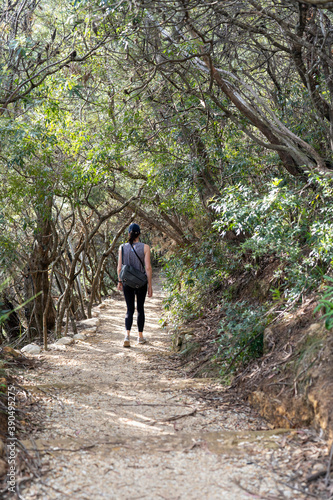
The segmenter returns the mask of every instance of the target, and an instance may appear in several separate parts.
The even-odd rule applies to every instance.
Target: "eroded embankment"
[[[279,314],[275,312],[279,307],[273,304],[271,317],[275,317],[264,331],[264,353],[262,357],[251,362],[245,369],[240,367],[230,387],[231,393],[237,392],[242,398],[250,402],[253,407],[275,427],[297,428],[307,426],[313,426],[319,431],[323,431],[325,436],[329,441],[333,441],[333,374],[332,370],[333,356],[333,336],[331,331],[327,331],[319,313],[313,314],[317,304],[314,296],[303,299],[303,304],[294,311]],[[188,375],[196,377],[218,375],[220,370],[217,340],[220,338],[220,325],[224,312],[219,312],[216,306],[207,309],[205,314],[193,324],[184,326],[176,334],[174,340],[174,349],[182,352],[180,364]],[[257,279],[247,280],[248,276],[238,276],[233,286],[235,303],[240,300],[247,300],[255,306],[269,299],[269,291],[276,266],[275,261],[265,267]]]
[[[329,441],[333,441],[333,374],[332,370],[333,354],[333,335],[325,329],[323,322],[313,322],[313,303],[309,299],[295,314],[291,314],[281,322],[266,329],[264,334],[265,348],[264,356],[258,363],[259,372],[256,376],[253,366],[249,367],[248,373],[239,377],[238,384],[248,392],[250,403],[259,410],[260,414],[279,427],[283,423],[289,427],[297,427],[313,425],[318,431],[322,429]],[[250,374],[254,375],[250,384],[246,379]]]

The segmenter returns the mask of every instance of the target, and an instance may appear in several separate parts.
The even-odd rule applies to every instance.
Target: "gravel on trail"
[[[157,288],[153,298],[146,301],[146,320],[145,333],[148,343],[137,346],[135,335],[131,338],[131,349],[123,348],[125,304],[121,294],[105,301],[101,307],[94,308],[94,315],[100,319],[97,329],[85,330],[85,340],[76,340],[74,345],[53,349],[38,355],[43,362],[39,368],[26,374],[26,388],[43,401],[43,426],[22,443],[38,458],[42,474],[20,487],[24,500],[43,499],[118,499],[122,500],[151,499],[209,499],[237,500],[256,498],[267,500],[309,498],[305,492],[305,486],[291,467],[288,443],[290,432],[283,429],[273,430],[244,403],[232,404],[224,399],[224,390],[215,379],[188,379],[169,362],[171,340],[169,334],[158,325],[162,309],[163,290]],[[207,400],[201,395],[207,390],[216,396]]]

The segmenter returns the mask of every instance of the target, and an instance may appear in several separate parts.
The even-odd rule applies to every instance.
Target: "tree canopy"
[[[244,1],[217,2],[193,0],[161,1],[95,1],[6,0],[0,8],[0,177],[0,254],[4,304],[28,303],[19,314],[26,337],[43,337],[46,344],[48,332],[59,334],[78,318],[91,315],[92,304],[115,288],[117,248],[134,216],[144,227],[147,240],[162,255],[169,294],[166,305],[178,322],[200,312],[199,302],[220,287],[229,290],[234,274],[241,271],[254,273],[269,255],[280,262],[267,301],[282,298],[286,307],[298,300],[302,293],[319,288],[323,274],[330,272],[333,255],[333,238],[330,221],[333,162],[333,60],[332,56],[333,16],[330,2]],[[17,327],[5,322],[3,336],[17,338]]]

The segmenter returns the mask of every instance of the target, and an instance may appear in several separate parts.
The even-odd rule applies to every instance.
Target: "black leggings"
[[[123,289],[124,295],[126,302],[127,307],[127,311],[125,319],[125,326],[127,331],[131,330],[135,308],[135,294],[137,297],[137,320],[138,332],[142,332],[143,330],[145,319],[144,308],[144,304],[147,292],[147,284],[140,288],[134,289],[124,284],[123,285]]]

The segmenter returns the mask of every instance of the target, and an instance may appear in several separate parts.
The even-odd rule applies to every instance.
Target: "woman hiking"
[[[118,262],[118,290],[123,291],[127,307],[127,312],[125,318],[125,325],[126,331],[123,346],[130,347],[130,333],[133,321],[133,317],[135,309],[135,295],[137,299],[137,318],[138,334],[137,343],[142,344],[147,341],[143,336],[143,331],[145,319],[144,308],[144,304],[147,292],[148,290],[148,297],[152,297],[153,293],[152,284],[152,269],[150,255],[150,246],[139,241],[140,232],[140,226],[134,222],[129,226],[128,233],[128,242],[119,247]],[[139,270],[146,273],[148,282],[140,288],[133,288],[121,281],[120,274],[122,268],[122,264],[130,265]]]

